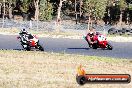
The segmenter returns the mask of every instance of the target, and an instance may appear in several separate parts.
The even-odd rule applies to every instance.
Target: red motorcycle
[[[107,41],[106,36],[105,36],[102,34],[98,34],[94,35],[92,38],[91,36],[91,41],[94,43],[91,44],[91,48],[95,49],[99,48],[111,50],[113,49],[113,46]],[[85,39],[88,43],[87,37],[85,37]]]

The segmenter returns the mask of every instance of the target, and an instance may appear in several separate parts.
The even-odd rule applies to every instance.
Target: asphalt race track
[[[45,52],[54,52],[74,54],[88,55],[93,56],[103,56],[107,57],[122,58],[132,59],[132,42],[123,42],[125,43],[117,42],[119,43],[115,42],[111,42],[112,46],[113,44],[114,49],[112,50],[94,49],[90,49],[87,44],[87,42],[83,39],[68,39],[64,38],[66,39],[61,38],[57,39],[58,38],[38,38],[40,39],[40,43],[41,43],[45,50]],[[15,35],[0,35],[0,49],[6,49],[21,50],[23,49],[21,45],[20,46],[20,42],[17,40],[17,36]]]

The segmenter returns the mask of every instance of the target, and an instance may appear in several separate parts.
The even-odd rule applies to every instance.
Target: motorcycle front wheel
[[[110,50],[114,49],[113,48],[113,47],[109,42],[107,45],[107,49]]]
[[[38,43],[38,48],[40,51],[44,51],[44,48],[39,44]]]

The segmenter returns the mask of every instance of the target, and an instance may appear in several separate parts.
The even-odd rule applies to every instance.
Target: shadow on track
[[[84,50],[89,50],[89,48],[66,48],[68,49],[72,49],[79,50],[83,49]]]
[[[24,49],[0,49],[1,50],[11,50],[22,51],[28,51]],[[34,50],[36,49],[32,50],[29,51],[40,51],[38,50]]]
[[[24,51],[24,49],[0,49],[1,50],[13,50]]]

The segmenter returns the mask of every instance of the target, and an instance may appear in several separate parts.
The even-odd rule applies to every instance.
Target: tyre
[[[125,34],[126,32],[126,28],[122,28],[122,33]]]
[[[40,51],[44,51],[44,48],[40,45],[38,43],[38,48]]]
[[[97,49],[98,48],[97,43],[95,43],[92,45],[93,49]]]
[[[132,33],[132,29],[128,32]]]
[[[118,34],[121,35],[123,34],[123,30],[118,30]]]
[[[113,35],[111,34],[116,34],[117,33],[117,29],[113,28],[111,28],[108,30],[108,34]]]
[[[129,28],[128,30],[127,28],[126,32],[130,32]]]
[[[113,47],[109,42],[107,45],[107,49],[110,50],[114,49],[113,48]]]
[[[31,47],[29,46],[27,46],[26,50],[29,51],[31,50]]]
[[[83,76],[78,76],[77,75],[76,80],[79,85],[84,85],[86,82],[86,78]]]

